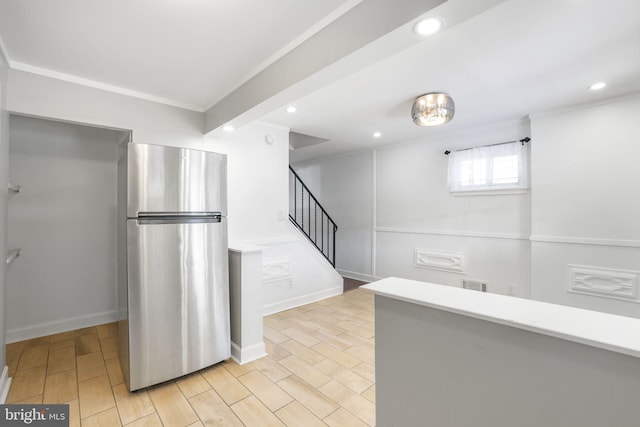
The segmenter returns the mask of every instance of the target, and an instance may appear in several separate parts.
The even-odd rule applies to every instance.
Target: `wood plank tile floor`
[[[133,393],[126,389],[117,356],[117,324],[107,324],[11,344],[7,345],[7,362],[13,379],[7,403],[66,403],[70,405],[71,426],[226,426],[375,426],[374,332],[373,295],[357,288],[342,295],[264,317],[264,335],[268,356],[244,365],[237,365],[232,359],[187,376]]]

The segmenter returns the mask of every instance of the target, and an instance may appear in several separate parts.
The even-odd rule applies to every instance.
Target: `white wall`
[[[262,273],[263,287],[263,311],[265,315],[289,309],[333,296],[343,294],[343,279],[306,237],[293,225],[289,223],[290,237],[278,240],[269,240],[256,242],[261,246],[265,247]]]
[[[265,313],[272,313],[342,293],[342,279],[307,240],[292,227],[288,218],[289,201],[288,160],[289,146],[288,129],[261,123],[252,123],[222,136],[207,135],[204,140],[208,149],[227,154],[228,166],[228,192],[229,240],[231,244],[248,243],[265,247],[263,254],[263,308]],[[267,135],[272,136],[267,143]]]
[[[0,254],[6,254],[7,206],[7,200],[8,194],[7,190],[9,149],[9,122],[6,103],[8,88],[8,67],[7,62],[1,47],[0,48],[0,193],[2,196],[0,198]],[[0,269],[0,369],[4,368],[6,364],[5,341],[6,318],[5,303],[5,291],[6,287],[5,276],[5,271],[6,263],[0,262]],[[0,402],[4,401],[2,394],[4,388],[4,392],[8,392],[8,385],[3,377],[0,381]]]
[[[373,243],[373,162],[374,156],[373,152],[363,152],[324,160],[294,165],[296,172],[314,195],[319,196],[319,201],[338,225],[336,237],[336,267],[344,276],[370,280],[374,274],[372,257]]]
[[[205,145],[212,151],[227,154],[228,184],[228,207],[229,241],[253,241],[286,237],[290,235],[288,227],[288,129],[259,123],[253,123],[219,137],[208,134],[205,138]],[[265,138],[269,134],[272,138],[273,143],[267,143]]]
[[[636,135],[640,134],[640,94],[630,96],[552,113],[532,115],[530,131],[527,122],[503,124],[381,148],[372,152],[363,152],[293,165],[307,184],[338,220],[340,242],[337,249],[337,266],[351,271],[348,275],[362,278],[395,276],[458,286],[462,278],[487,280],[490,292],[504,293],[640,318],[640,169],[637,165],[640,153]],[[531,135],[531,191],[524,195],[452,197],[446,190],[447,158],[442,151],[517,139]],[[464,274],[414,267],[415,248],[464,255]],[[369,227],[372,216],[375,220],[373,239],[360,232]],[[597,294],[568,292],[575,284]],[[354,198],[354,193],[367,194],[367,188],[375,190],[361,200]],[[367,264],[372,252],[375,259],[373,265]]]
[[[12,112],[102,127],[109,127],[133,131],[133,141],[138,142],[203,149],[203,114],[97,89],[16,70],[9,70],[8,110]]]
[[[447,190],[447,158],[443,151],[522,139],[529,134],[528,121],[517,121],[380,148],[375,151],[293,165],[313,192],[317,191],[320,202],[327,207],[338,223],[337,266],[353,272],[352,277],[369,278],[395,276],[459,286],[463,277],[487,281],[489,292],[507,294],[510,287],[517,296],[528,296],[530,292],[529,269],[530,194],[489,196],[452,196]],[[463,274],[414,267],[414,252],[416,248],[445,253],[452,252],[464,254],[465,265]],[[376,258],[372,266],[371,253]]]
[[[377,225],[376,274],[381,277],[397,276],[461,287],[462,278],[485,281],[489,292],[507,294],[511,285],[513,295],[528,296],[530,291],[528,238],[530,227],[530,193],[514,195],[452,196],[447,189],[447,172],[448,158],[443,151],[517,140],[529,135],[528,122],[515,122],[421,141],[378,150],[376,158],[376,211]],[[414,267],[414,252],[416,248],[435,252],[463,254],[464,260],[463,273],[455,273]]]
[[[640,132],[640,95],[533,117],[531,122],[533,143],[532,148],[532,270],[533,298],[541,300],[631,316],[640,317],[640,298],[636,297],[634,302],[568,292],[574,281],[568,265],[594,268],[603,275],[592,278],[587,282],[603,291],[614,294],[622,282],[606,275],[619,273],[640,275],[640,170],[638,163],[640,148],[637,136]],[[636,278],[635,290],[640,293],[640,285]]]
[[[12,263],[7,274],[6,310],[7,314],[7,342],[13,342],[84,326],[88,323],[105,323],[115,319],[116,247],[116,144],[128,135],[124,132],[19,116],[12,116],[10,122],[10,181],[22,186],[20,193],[10,195],[7,244],[9,248],[21,248],[23,254]]]

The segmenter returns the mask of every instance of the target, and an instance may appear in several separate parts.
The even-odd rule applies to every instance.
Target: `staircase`
[[[289,217],[292,223],[305,234],[305,235],[331,264],[335,269],[335,248],[336,244],[335,240],[337,228],[335,223],[296,173],[290,165],[289,167],[289,186],[290,190]]]

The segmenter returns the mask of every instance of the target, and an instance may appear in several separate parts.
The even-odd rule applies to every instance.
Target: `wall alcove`
[[[7,343],[115,320],[116,300],[116,150],[118,143],[129,139],[129,132],[16,115],[11,115],[10,119],[9,182],[21,184],[21,192],[12,196],[8,206],[8,225],[7,248],[21,248],[21,256],[12,263],[7,272],[6,307]]]

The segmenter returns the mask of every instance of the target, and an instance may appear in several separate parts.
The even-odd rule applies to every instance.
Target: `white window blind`
[[[527,146],[519,142],[501,144],[479,147],[451,152],[449,155],[448,176],[449,191],[454,192],[486,191],[501,190],[511,190],[526,189],[528,184],[527,179]]]

